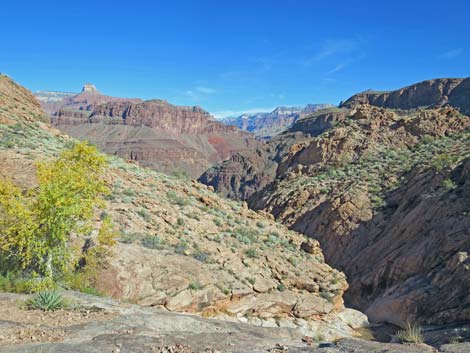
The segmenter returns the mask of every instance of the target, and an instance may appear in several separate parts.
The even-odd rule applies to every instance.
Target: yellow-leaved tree
[[[63,151],[57,159],[49,162],[37,163],[37,171],[38,187],[24,192],[7,180],[0,180],[0,271],[26,273],[53,282],[76,270],[79,259],[70,243],[70,236],[75,235],[87,235],[92,230],[91,223],[95,210],[103,205],[103,196],[109,192],[103,177],[107,162],[104,156],[97,151],[95,147],[82,141]],[[100,232],[103,239],[103,232],[112,233],[110,220],[106,220]]]

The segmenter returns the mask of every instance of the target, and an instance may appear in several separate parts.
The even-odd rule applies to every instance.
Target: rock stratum
[[[427,107],[434,107],[448,105],[458,108],[463,114],[470,115],[470,104],[468,98],[470,95],[470,78],[442,78],[440,79],[428,80],[402,88],[398,90],[386,92],[375,91],[371,90],[360,93],[353,96],[340,105],[343,107],[351,107],[357,104],[368,104],[381,107],[393,109],[413,109]]]
[[[334,107],[330,104],[309,104],[304,107],[277,107],[271,112],[263,112],[252,114],[244,114],[238,117],[231,117],[220,120],[225,124],[235,126],[242,130],[250,132],[256,136],[264,139],[268,139],[282,132],[291,126],[299,119],[319,110]]]
[[[469,196],[470,118],[464,114],[470,95],[464,94],[468,79],[443,79],[428,81],[373,98],[367,93],[354,96],[339,108],[320,111],[297,121],[291,128],[254,152],[238,154],[202,174],[200,180],[224,195],[247,201],[251,208],[270,213],[289,227],[319,241],[328,262],[346,272],[350,286],[345,296],[346,303],[367,313],[371,320],[403,326],[408,320],[431,324],[445,324],[469,321],[469,292],[466,279],[470,269],[468,255],[470,244],[470,200]]]
[[[87,84],[80,94],[59,99],[56,95],[47,95],[43,93],[38,96],[44,109],[52,114],[52,122],[55,127],[76,138],[89,141],[97,146],[104,152],[137,161],[142,165],[160,171],[171,173],[184,173],[195,179],[205,170],[214,164],[228,158],[234,153],[254,147],[258,144],[251,135],[231,126],[227,126],[214,120],[211,115],[199,107],[190,107],[174,106],[163,100],[156,99],[145,101],[138,99],[119,98],[101,95],[92,84]]]
[[[111,297],[145,307],[152,307],[167,311],[189,313],[263,327],[288,327],[300,334],[310,336],[320,335],[330,340],[357,335],[355,330],[368,325],[366,316],[357,311],[343,307],[343,294],[348,285],[344,274],[325,263],[319,242],[308,239],[276,222],[266,213],[249,210],[244,203],[223,199],[203,184],[159,173],[118,157],[112,157],[105,177],[112,192],[106,199],[105,211],[120,229],[120,238],[105,266],[100,271],[96,288]],[[30,92],[19,86],[6,76],[0,76],[0,170],[3,178],[9,178],[24,190],[36,186],[35,170],[37,161],[53,158],[74,139],[41,120],[45,114]],[[83,241],[94,243],[97,231],[83,236]],[[140,106],[120,103],[119,107],[136,109]],[[99,107],[101,115],[110,109],[110,104]],[[101,217],[98,213],[95,218],[96,227],[101,226]],[[166,104],[157,101],[143,104]],[[1,320],[0,325],[10,325]]]

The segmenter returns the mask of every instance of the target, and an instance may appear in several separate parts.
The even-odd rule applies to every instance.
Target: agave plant
[[[52,311],[60,309],[64,307],[65,303],[63,298],[60,294],[55,291],[41,291],[43,292],[38,292],[35,296],[28,301],[28,306],[33,309],[38,309],[46,311]]]

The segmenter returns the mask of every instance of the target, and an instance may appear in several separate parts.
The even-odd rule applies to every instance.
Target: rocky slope
[[[269,139],[287,129],[295,122],[302,117],[306,116],[319,110],[334,107],[329,104],[309,104],[303,108],[301,107],[278,107],[271,112],[266,113],[244,114],[235,118],[227,118],[222,120],[222,122],[228,125],[236,126],[240,129],[253,133],[254,135],[265,139]]]
[[[348,286],[344,274],[325,263],[318,242],[309,240],[277,223],[264,213],[251,211],[242,203],[222,199],[207,186],[158,173],[113,156],[106,178],[112,193],[107,197],[105,211],[120,229],[120,238],[106,267],[101,271],[97,288],[110,296],[145,306],[152,306],[171,311],[196,313],[221,319],[248,322],[260,326],[288,326],[312,336],[318,333],[330,339],[354,335],[354,329],[367,324],[366,318],[359,312],[344,308],[342,297]],[[35,161],[51,158],[61,151],[72,138],[36,119],[42,114],[39,106],[30,93],[15,84],[5,76],[0,76],[0,98],[2,103],[0,131],[0,160],[3,177],[12,178],[15,183],[25,188],[35,187]],[[96,214],[96,226],[100,226],[102,215]],[[84,238],[93,241],[96,231]]]
[[[227,195],[246,199],[252,208],[267,211],[291,228],[320,241],[326,260],[344,271],[348,276],[351,288],[346,295],[347,303],[367,312],[374,321],[384,321],[402,325],[408,320],[420,320],[427,323],[444,324],[468,320],[468,290],[465,279],[468,274],[467,254],[469,234],[468,159],[470,155],[470,118],[451,107],[394,110],[359,104],[349,108],[344,107],[298,120],[287,132],[266,144],[257,161],[242,153],[206,172],[201,179]]]
[[[75,138],[88,140],[107,153],[134,160],[147,167],[157,170],[172,173],[184,173],[193,178],[197,177],[205,170],[215,163],[228,158],[234,153],[256,146],[257,142],[248,134],[240,131],[234,127],[229,127],[214,120],[210,114],[198,107],[181,107],[172,105],[163,100],[149,100],[144,102],[139,99],[130,99],[110,97],[100,94],[93,85],[87,85],[79,95],[68,97],[58,102],[43,103],[46,109],[56,109],[51,118],[53,125]]]
[[[340,106],[349,108],[357,104],[361,104],[365,103],[376,106],[394,109],[415,109],[421,107],[431,107],[442,106],[447,104],[460,109],[463,114],[470,115],[470,104],[468,98],[470,94],[470,78],[444,78],[440,79],[428,80],[393,91],[387,92],[379,92],[370,90],[355,95],[344,102]]]

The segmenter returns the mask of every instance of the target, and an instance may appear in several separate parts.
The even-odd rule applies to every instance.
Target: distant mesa
[[[82,89],[82,93],[93,93],[98,92],[95,86],[96,85],[94,85],[90,83],[85,83]]]

